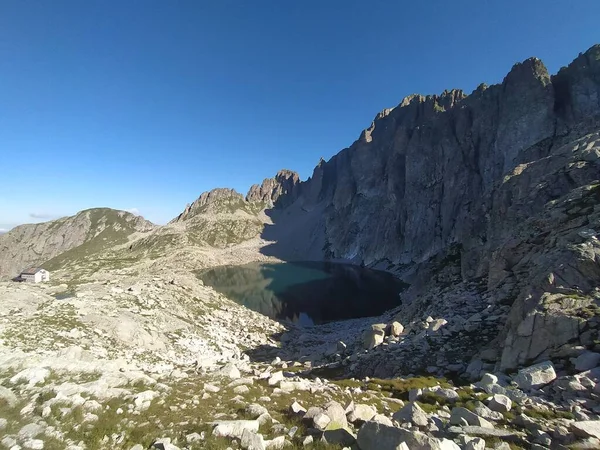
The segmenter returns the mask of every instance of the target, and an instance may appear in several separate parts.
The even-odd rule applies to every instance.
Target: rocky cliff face
[[[327,161],[320,161],[311,178],[298,184],[296,175],[286,171],[251,188],[245,205],[258,201],[276,206],[268,212],[274,224],[264,229],[261,237],[274,242],[262,252],[284,259],[342,259],[393,270],[413,284],[406,301],[414,300],[433,287],[429,274],[434,264],[455,253],[461,282],[484,279],[494,300],[513,306],[510,318],[497,343],[505,347],[501,362],[503,369],[548,356],[567,343],[583,344],[579,337],[588,329],[570,313],[563,319],[548,311],[548,295],[578,295],[590,302],[600,285],[597,188],[600,176],[600,46],[594,46],[552,77],[539,59],[532,58],[515,65],[500,85],[480,86],[468,96],[458,89],[431,96],[412,95],[404,99],[396,108],[383,110],[353,144]],[[558,333],[540,333],[541,329],[551,327],[565,331]],[[571,203],[586,205],[572,210]],[[574,302],[574,311],[583,306]]]
[[[122,211],[118,211],[106,208],[97,208],[79,212],[77,215],[43,223],[18,226],[0,237],[0,278],[14,277],[27,267],[39,265],[61,254],[80,246],[85,243],[97,244],[96,247],[107,247],[118,243],[134,232],[146,232],[154,228],[153,224],[141,217]]]
[[[261,185],[256,184],[251,186],[245,200],[249,202],[262,202],[272,207],[279,200],[279,206],[287,206],[297,198],[299,191],[300,182],[299,175],[295,172],[285,169],[278,172],[274,178],[268,178],[264,180]]]

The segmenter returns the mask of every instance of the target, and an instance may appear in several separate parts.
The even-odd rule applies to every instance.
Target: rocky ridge
[[[0,236],[0,279],[11,277],[15,276],[28,267],[40,265],[55,257],[83,244],[88,243],[90,250],[95,251],[121,243],[134,233],[144,233],[153,229],[154,225],[140,216],[123,211],[118,211],[106,208],[96,208],[79,212],[74,216],[38,224],[21,225]]]

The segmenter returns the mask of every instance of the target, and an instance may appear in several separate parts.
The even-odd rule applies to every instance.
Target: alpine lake
[[[388,310],[400,305],[400,293],[407,287],[405,283],[386,272],[374,270],[348,264],[325,262],[291,262],[275,263],[256,262],[234,266],[220,266],[197,272],[197,276],[208,286],[243,306],[276,320],[293,322],[301,326],[312,326],[337,321],[379,315]]]

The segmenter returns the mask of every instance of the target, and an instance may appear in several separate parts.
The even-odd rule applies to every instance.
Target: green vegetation
[[[370,390],[388,392],[393,397],[408,401],[408,394],[411,389],[421,389],[429,387],[440,386],[443,388],[448,388],[452,386],[445,378],[436,378],[431,376],[423,377],[404,378],[394,379],[371,379],[367,386]]]

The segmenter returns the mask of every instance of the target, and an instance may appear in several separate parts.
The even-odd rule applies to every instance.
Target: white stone
[[[595,438],[600,439],[600,420],[595,420],[593,421],[585,421],[575,422],[571,424],[571,429],[573,433],[580,437],[591,437]]]
[[[489,403],[488,406],[492,411],[503,412],[507,412],[511,410],[512,405],[512,401],[507,396],[500,394],[494,394]]]
[[[242,449],[247,450],[265,450],[265,445],[263,436],[247,429],[243,429],[241,440],[240,446],[241,444]]]
[[[229,363],[219,370],[218,374],[224,377],[227,377],[231,379],[237,379],[241,377],[241,374],[238,368],[233,363]]]
[[[225,437],[236,438],[241,439],[243,431],[246,430],[254,432],[258,432],[259,428],[259,422],[256,420],[233,420],[231,421],[225,421],[213,422],[216,426],[213,430],[213,435],[221,437]]]
[[[553,364],[549,361],[546,361],[520,370],[514,380],[521,389],[528,390],[541,387],[551,382],[556,379],[556,375]]]
[[[270,386],[274,386],[285,379],[283,372],[279,371],[274,373],[273,373],[268,380],[269,387]]]
[[[23,448],[31,450],[43,450],[44,446],[44,442],[42,440],[38,439],[29,439],[22,442],[22,444]]]

